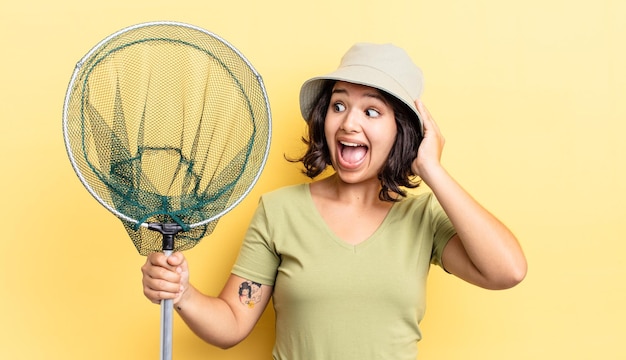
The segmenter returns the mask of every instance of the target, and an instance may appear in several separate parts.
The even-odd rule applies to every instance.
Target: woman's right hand
[[[144,295],[152,302],[157,304],[166,299],[172,299],[177,312],[193,332],[209,343],[224,348],[231,347],[240,342],[250,333],[266,307],[272,295],[273,287],[266,285],[260,285],[257,301],[253,303],[241,301],[239,294],[240,287],[252,281],[231,274],[222,291],[218,297],[205,295],[194,288],[189,282],[189,272],[187,262],[182,252],[177,252],[167,257],[162,253],[153,253],[148,256],[145,263],[141,268]]]
[[[158,251],[147,256],[146,262],[141,269],[143,275],[142,279],[144,295],[152,302],[156,304],[165,299],[173,299],[176,304],[189,287],[189,272],[187,263],[184,255],[180,252],[173,253],[168,257]]]

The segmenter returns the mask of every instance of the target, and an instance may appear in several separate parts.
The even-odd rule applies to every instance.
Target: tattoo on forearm
[[[240,302],[244,305],[250,308],[254,308],[255,304],[259,303],[261,300],[262,291],[261,288],[261,284],[251,281],[245,281],[240,284],[239,291],[238,289]]]

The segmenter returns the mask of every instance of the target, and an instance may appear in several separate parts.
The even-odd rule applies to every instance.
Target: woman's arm
[[[447,172],[439,163],[444,143],[444,139],[428,111],[422,103],[416,102],[424,124],[424,139],[419,149],[418,156],[413,164],[414,170],[431,189],[451,221],[457,232],[444,249],[442,259],[445,270],[469,282],[488,289],[505,289],[516,285],[525,277],[527,270],[526,259],[516,238],[509,229],[468,194]]]
[[[150,255],[142,268],[144,292],[145,296],[154,303],[158,303],[163,299],[173,299],[174,307],[191,330],[208,343],[223,348],[232,347],[247,337],[259,319],[270,299],[273,288],[269,286],[257,284],[232,274],[218,297],[212,297],[201,293],[189,283],[189,272],[187,263],[182,253],[176,253],[166,258],[162,253],[155,253]],[[243,283],[253,284],[253,293],[255,301],[244,300],[247,296],[241,298],[239,290]]]

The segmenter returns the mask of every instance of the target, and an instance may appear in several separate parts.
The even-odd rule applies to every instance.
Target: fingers
[[[428,184],[429,180],[429,173],[441,167],[440,162],[445,140],[440,130],[429,111],[421,100],[416,100],[415,104],[423,122],[424,134],[422,141],[419,146],[418,152],[416,157],[412,164],[412,171]]]
[[[185,260],[184,255],[180,252],[176,252],[167,257],[166,259],[168,264],[174,267],[180,266],[184,261]]]
[[[156,252],[148,255],[144,266],[150,267],[151,266],[158,267],[162,267],[168,269],[172,271],[176,271],[176,268],[181,266],[185,261],[184,255],[180,252],[176,252],[167,257],[164,253]]]
[[[177,297],[182,290],[181,277],[182,270],[181,266],[184,261],[184,256],[178,252],[168,257],[161,253],[154,253],[149,255],[141,269],[143,275],[142,280],[144,294],[148,299],[154,303],[158,303],[164,299],[173,299]]]
[[[175,299],[179,296],[180,292],[176,293],[174,293],[163,291],[153,290],[148,288],[144,288],[144,294],[148,300],[155,304],[160,304],[162,300],[166,300]]]
[[[416,100],[415,99],[415,104],[418,110],[418,111],[423,118],[430,117],[430,114],[423,103],[420,99]]]
[[[432,130],[438,133],[440,132],[438,127],[429,111],[426,107],[421,100],[416,100],[415,103],[424,125],[424,130],[425,134],[428,130]]]

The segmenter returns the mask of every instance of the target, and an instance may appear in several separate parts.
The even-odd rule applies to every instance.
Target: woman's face
[[[387,103],[379,91],[373,88],[346,82],[338,82],[334,85],[325,123],[325,134],[328,145],[333,166],[344,182],[355,183],[375,178],[386,161],[395,141],[397,130],[394,112],[391,105]]]

